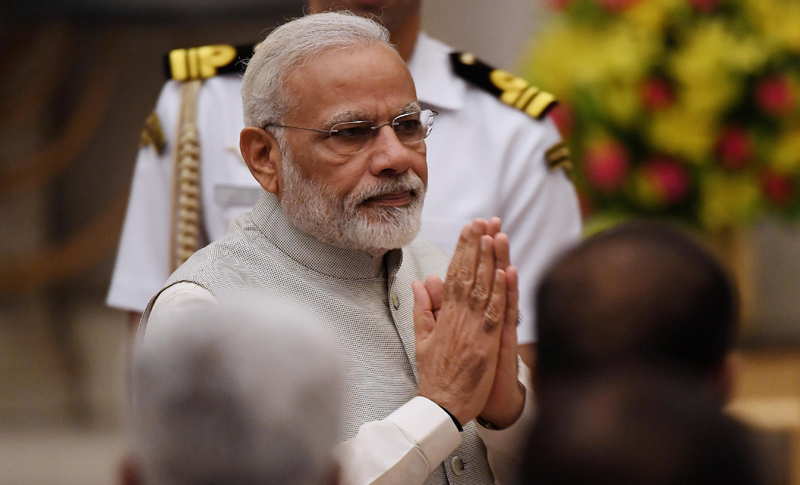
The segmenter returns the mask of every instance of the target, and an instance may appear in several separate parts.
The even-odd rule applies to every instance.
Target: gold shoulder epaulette
[[[506,71],[494,68],[478,60],[472,53],[450,53],[451,64],[456,75],[496,97],[502,102],[524,112],[535,119],[540,120],[557,104],[556,98],[551,94],[532,86],[525,80]]]
[[[164,64],[165,74],[168,79],[179,81],[203,80],[220,74],[244,72],[246,65],[245,61],[252,56],[257,44],[235,46],[223,44],[219,44],[183,49],[174,49],[164,56]]]

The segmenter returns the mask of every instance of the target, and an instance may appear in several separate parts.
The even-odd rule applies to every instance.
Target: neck
[[[398,28],[390,33],[390,42],[397,47],[398,52],[404,61],[408,62],[414,50],[421,27],[421,9],[418,8],[409,18],[409,19]]]

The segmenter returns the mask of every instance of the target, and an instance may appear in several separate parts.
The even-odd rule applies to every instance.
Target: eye
[[[421,124],[420,120],[408,119],[410,120],[405,120],[399,121],[394,124],[394,129],[396,133],[403,134],[413,134],[418,132],[420,128]]]
[[[335,127],[335,131],[331,133],[331,137],[335,138],[346,139],[355,139],[367,137],[371,136],[371,128],[368,126],[351,126],[347,126]]]

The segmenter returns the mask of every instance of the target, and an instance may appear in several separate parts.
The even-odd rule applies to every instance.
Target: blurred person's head
[[[753,485],[758,482],[752,448],[746,430],[697,394],[693,383],[675,375],[656,372],[615,372],[606,370],[596,375],[561,383],[545,396],[538,410],[538,416],[525,450],[518,484],[525,485]]]
[[[659,223],[635,222],[618,226],[586,240],[562,257],[547,273],[540,285],[537,295],[538,359],[536,376],[545,388],[548,381],[562,377],[577,376],[604,367],[633,364],[675,367],[711,386],[716,398],[724,398],[730,384],[729,355],[738,320],[736,292],[722,267],[708,252],[681,231]]]
[[[308,5],[312,12],[317,13],[332,10],[348,10],[360,16],[371,18],[379,21],[391,32],[393,37],[405,29],[413,30],[414,37],[420,27],[421,0],[309,0]]]
[[[211,484],[244,485],[260,484],[301,485],[336,484],[338,472],[330,453],[336,443],[341,410],[340,367],[335,346],[324,331],[294,310],[276,303],[244,304],[239,302],[197,310],[141,344],[134,355],[132,375],[132,451],[124,466],[124,484],[129,485],[190,485]]]
[[[431,130],[432,112],[420,108],[412,78],[405,63],[388,41],[390,35],[381,24],[347,13],[327,12],[301,18],[284,24],[269,35],[248,63],[242,86],[245,125],[240,138],[241,152],[251,172],[265,190],[276,195],[284,213],[291,223],[305,233],[334,246],[364,251],[376,256],[411,243],[418,232],[427,179],[426,148],[424,139]]]

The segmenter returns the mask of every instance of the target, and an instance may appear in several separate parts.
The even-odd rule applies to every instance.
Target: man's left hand
[[[501,220],[495,217],[488,221],[486,234],[495,238],[495,268],[505,270],[507,274],[507,300],[506,317],[502,331],[496,374],[488,400],[480,414],[481,419],[501,429],[511,426],[521,415],[525,402],[525,388],[518,382],[517,339],[517,324],[519,316],[518,304],[519,294],[517,269],[510,264],[510,253],[508,236],[500,232]],[[443,292],[441,279],[434,281],[426,281],[425,287],[433,303],[433,308],[437,309],[441,306]],[[434,319],[439,315],[434,311]]]
[[[518,380],[517,324],[519,316],[518,304],[519,294],[517,269],[510,264],[510,247],[507,235],[500,232],[500,218],[491,218],[488,225],[487,234],[495,237],[496,268],[505,270],[507,275],[507,300],[506,317],[502,331],[497,370],[492,390],[486,405],[480,415],[482,419],[501,429],[511,426],[519,417],[523,410],[525,402],[525,390]]]

